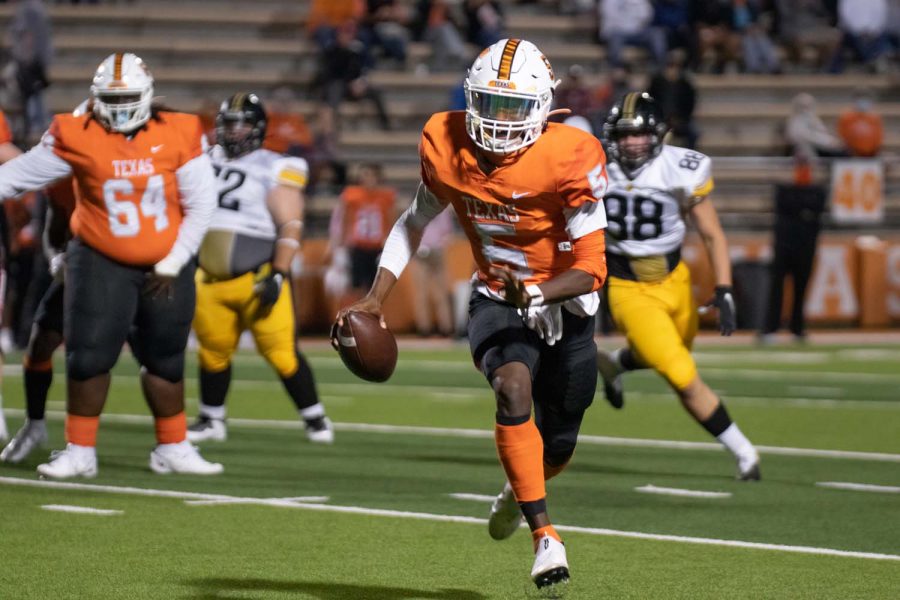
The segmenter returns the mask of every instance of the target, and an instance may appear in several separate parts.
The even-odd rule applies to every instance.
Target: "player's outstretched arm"
[[[57,180],[71,175],[72,169],[68,162],[55,154],[50,146],[43,141],[25,153],[19,155],[0,166],[0,201],[16,198],[26,192],[40,189]]]
[[[369,312],[381,316],[381,307],[411,258],[418,249],[425,227],[446,208],[446,203],[433,194],[424,183],[420,183],[413,201],[410,206],[398,219],[392,229],[384,246],[375,280],[366,297],[339,312],[336,319],[338,325],[342,325],[344,315],[352,311]]]
[[[729,336],[736,328],[736,315],[732,287],[732,274],[727,241],[714,206],[709,200],[705,199],[693,204],[691,211],[691,215],[703,242],[713,268],[716,283],[715,296],[708,304],[716,307],[719,312],[719,324],[722,335]]]

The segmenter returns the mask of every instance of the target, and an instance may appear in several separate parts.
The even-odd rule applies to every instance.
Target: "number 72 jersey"
[[[637,257],[667,254],[679,248],[683,241],[686,228],[682,215],[697,198],[703,198],[712,191],[711,161],[706,155],[680,147],[664,145],[659,155],[644,166],[633,179],[629,178],[618,164],[611,161],[607,167],[609,186],[604,200],[608,223],[607,234],[607,251],[614,254]]]

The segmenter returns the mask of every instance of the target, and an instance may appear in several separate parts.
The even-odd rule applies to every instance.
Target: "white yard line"
[[[496,497],[494,496],[477,494],[467,493],[450,493],[449,496],[456,499],[468,501],[483,502],[493,502]]]
[[[107,516],[111,516],[124,514],[123,510],[100,509],[87,507],[67,505],[49,504],[47,505],[42,505],[41,509],[49,511],[96,515]]]
[[[456,515],[449,515],[382,509],[376,509],[354,506],[338,506],[322,504],[309,504],[289,502],[279,499],[258,499],[234,497],[222,495],[208,495],[170,490],[156,490],[113,486],[0,477],[0,484],[106,493],[178,498],[196,500],[198,496],[207,496],[211,499],[258,500],[272,506],[324,512],[400,518],[441,522],[464,523],[482,525],[487,524],[487,519]],[[900,561],[900,555],[850,551],[816,547],[775,544],[660,534],[599,528],[554,525],[558,531],[592,535],[730,547],[769,550],[805,554],[876,560]]]
[[[896,494],[900,493],[900,486],[886,486],[880,485],[845,482],[817,482],[816,485],[820,487],[857,491],[881,493],[889,493]]]
[[[436,436],[483,439],[493,439],[494,434],[493,430],[394,425],[344,422],[334,424],[336,430],[371,433]],[[589,435],[579,435],[578,440],[580,444],[686,450],[722,451],[721,445],[714,442],[700,442],[650,439]],[[900,462],[900,454],[768,446],[757,446],[757,450],[763,454],[819,458],[866,460],[882,462]],[[253,419],[230,418],[228,424],[239,427],[298,430],[304,427],[303,422],[288,420]],[[139,415],[107,413],[101,416],[101,421],[134,424],[151,424],[153,419],[148,415]],[[47,416],[61,421],[66,413],[58,411],[47,411]],[[8,414],[21,417],[26,413],[20,409],[5,409]]]
[[[703,498],[710,498],[715,499],[728,498],[733,495],[729,492],[715,492],[664,487],[660,487],[650,484],[644,486],[634,487],[635,491],[643,493],[684,497]]]

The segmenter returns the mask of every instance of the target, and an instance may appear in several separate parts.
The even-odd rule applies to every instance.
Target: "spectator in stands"
[[[795,64],[803,62],[806,50],[811,49],[815,54],[815,68],[820,71],[834,54],[841,37],[840,32],[831,26],[831,14],[822,0],[774,0],[780,39],[787,49],[789,61]]]
[[[363,0],[312,0],[307,21],[307,30],[310,36],[316,43],[319,49],[323,51],[331,47],[335,42],[337,30],[343,24],[349,21],[359,22],[364,16],[366,7]]]
[[[16,80],[24,114],[23,134],[27,138],[30,134],[44,131],[49,121],[43,98],[44,91],[49,84],[47,73],[53,54],[50,19],[42,0],[20,0],[9,27],[10,53],[16,69]]]
[[[649,94],[656,100],[671,131],[680,141],[675,143],[694,150],[699,136],[693,119],[696,103],[696,89],[685,70],[685,62],[686,58],[683,52],[675,51],[669,53],[665,68],[652,77],[648,90]]]
[[[714,72],[719,73],[737,69],[737,59],[740,48],[740,36],[733,30],[733,21],[732,0],[694,0],[693,5],[692,25],[697,33],[698,45],[698,58],[699,70],[706,72]]]
[[[414,281],[413,290],[414,316],[417,333],[421,336],[428,336],[436,333],[445,337],[453,336],[454,328],[450,298],[451,291],[445,261],[445,251],[453,230],[454,215],[453,209],[448,207],[425,228],[420,245],[411,264],[411,273]]]
[[[872,97],[868,90],[863,89],[856,92],[853,106],[842,113],[839,118],[838,125],[838,133],[852,157],[873,157],[879,154],[882,146],[884,134],[882,119],[874,110]]]
[[[761,0],[733,0],[732,11],[732,26],[741,38],[741,45],[743,56],[744,71],[750,73],[779,73],[781,69],[780,61],[773,43],[768,33],[771,27],[772,15],[761,8]]]
[[[467,60],[467,50],[451,9],[446,0],[419,0],[417,6],[413,29],[414,37],[430,43],[431,49],[431,54],[428,67],[431,71],[442,71],[459,70]]]
[[[336,208],[337,213],[332,216],[332,222],[339,225],[330,228],[332,256],[336,254],[338,248],[346,248],[349,255],[351,295],[354,300],[362,297],[374,281],[382,248],[395,218],[394,209],[396,190],[383,184],[382,165],[375,163],[361,165],[357,179],[359,183],[346,187],[341,196],[341,201]]]
[[[691,26],[691,0],[653,0],[654,11],[653,26],[663,29],[666,34],[667,46],[670,50],[677,48],[682,49],[687,55],[686,64],[693,64],[696,57],[696,38],[695,33]]]
[[[667,47],[665,30],[652,25],[654,10],[650,0],[600,0],[598,7],[600,40],[606,43],[607,61],[611,68],[618,68],[623,65],[622,52],[625,45],[645,47],[650,53],[653,66],[657,68],[664,64]]]
[[[276,88],[266,103],[267,123],[264,147],[282,154],[306,157],[311,151],[313,143],[312,135],[304,117],[297,108],[295,95],[289,88],[285,87]]]
[[[807,93],[802,93],[795,96],[792,102],[792,112],[788,119],[785,130],[787,140],[791,147],[791,152],[796,158],[807,161],[817,156],[824,157],[847,156],[843,145],[838,137],[831,133],[818,115],[816,109],[816,102],[813,96]]]
[[[364,99],[371,101],[376,110],[382,129],[386,130],[390,129],[390,123],[381,93],[367,79],[365,70],[362,44],[356,38],[356,24],[350,20],[337,29],[334,45],[323,52],[320,71],[317,75],[313,85],[318,89],[320,98],[336,110],[343,100],[358,101]]]
[[[571,115],[583,117],[591,123],[592,129],[594,128],[595,120],[603,117],[599,114],[600,108],[598,92],[586,83],[584,79],[584,70],[581,65],[575,64],[570,66],[565,77],[556,89],[554,96],[554,108],[567,109],[571,110]],[[563,122],[569,115],[559,114],[552,117],[551,121]]]
[[[495,0],[465,0],[465,14],[467,26],[467,40],[480,48],[487,47],[504,38],[504,14],[499,2]]]
[[[374,67],[374,59],[373,48],[380,48],[383,57],[392,60],[400,69],[405,68],[407,56],[407,47],[410,35],[407,25],[411,18],[406,6],[399,3],[394,0],[367,0],[367,9],[358,32],[358,37],[365,47],[364,54],[369,68]]]
[[[845,50],[850,49],[853,56],[874,71],[881,72],[887,68],[883,60],[888,50],[888,37],[887,33],[888,17],[888,0],[838,0],[838,23],[842,34],[841,43],[834,55],[828,71],[834,73],[843,72]]]
[[[317,106],[315,118],[313,122],[312,147],[310,154],[306,157],[310,166],[310,182],[307,188],[308,197],[318,193],[338,194],[347,184],[347,168],[338,151],[338,132],[334,108],[328,104],[321,103]]]

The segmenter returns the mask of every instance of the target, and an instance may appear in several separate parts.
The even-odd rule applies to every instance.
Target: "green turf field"
[[[492,441],[493,401],[486,383],[471,366],[466,346],[418,351],[401,345],[401,362],[388,384],[366,384],[349,374],[332,351],[320,348],[309,352],[329,414],[339,424],[334,447],[307,444],[292,407],[266,366],[250,352],[238,357],[229,408],[229,442],[204,446],[204,456],[225,464],[226,474],[212,478],[152,475],[146,464],[154,439],[131,359],[122,357],[99,436],[100,476],[67,484],[38,481],[34,467],[48,456],[43,451],[19,466],[0,465],[0,599],[112,598],[257,599],[453,599],[538,598],[528,577],[533,555],[525,529],[506,542],[491,541],[486,532],[487,498],[498,492],[503,480]],[[550,511],[566,542],[572,576],[565,598],[836,598],[899,598],[900,589],[900,346],[721,347],[699,343],[697,355],[704,378],[724,396],[733,417],[762,451],[763,482],[735,483],[732,461],[679,406],[663,384],[648,372],[628,375],[626,409],[614,412],[599,395],[587,415],[578,451],[570,469],[549,484]],[[22,422],[21,378],[12,364],[2,382],[7,420],[12,431]],[[59,377],[50,394],[51,447],[62,447],[63,386]],[[717,497],[688,497],[646,492],[646,486],[719,493]],[[50,511],[52,504],[117,511],[106,515]],[[847,489],[816,485],[825,481],[880,487]],[[194,379],[188,383],[189,414],[196,412]]]

